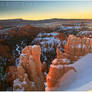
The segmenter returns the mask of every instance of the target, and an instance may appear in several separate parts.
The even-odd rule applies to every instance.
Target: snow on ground
[[[37,37],[34,39],[32,43],[36,42],[34,43],[40,43],[42,47],[42,51],[45,52],[48,50],[51,51],[49,50],[53,49],[54,44],[56,46],[60,46],[61,42],[59,39],[54,37],[54,36],[59,35],[59,33],[53,32],[51,33],[39,33]],[[48,45],[48,47],[45,46]],[[64,41],[63,43],[65,43]]]
[[[92,33],[92,31],[81,31],[77,34],[80,35],[86,35]]]
[[[74,27],[70,26],[60,26],[61,29],[66,30],[70,30],[74,29]]]
[[[76,89],[77,91],[88,90],[92,90],[92,81]]]
[[[58,90],[73,91],[85,91],[92,90],[92,54],[89,54],[83,57],[73,64],[74,67],[76,68],[77,72],[75,72],[72,70],[68,72],[64,75],[60,81],[61,82],[57,88],[54,90]]]

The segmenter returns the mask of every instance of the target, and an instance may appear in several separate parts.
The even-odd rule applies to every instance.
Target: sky
[[[37,1],[32,2],[34,1],[26,2],[28,1],[22,2],[0,2],[0,20],[5,19],[18,19],[22,18],[20,19],[33,20],[40,20],[47,19],[56,18],[71,19],[92,19],[92,1],[71,1],[65,0],[61,1],[63,0],[59,1],[39,1],[39,2],[36,0]],[[15,0],[18,1],[20,0]]]

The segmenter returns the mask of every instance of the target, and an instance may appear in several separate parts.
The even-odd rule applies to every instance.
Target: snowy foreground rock
[[[92,54],[87,54],[87,55],[83,57],[73,64],[73,68],[74,66],[75,68],[77,71],[78,72],[73,72],[75,71],[71,70],[64,74],[64,76],[60,79],[59,84],[57,87],[52,89],[48,88],[45,90],[57,90],[62,91],[60,90],[69,91],[85,91],[92,90]]]

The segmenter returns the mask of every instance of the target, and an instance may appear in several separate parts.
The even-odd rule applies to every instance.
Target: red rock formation
[[[50,68],[47,78],[47,82],[48,88],[58,87],[56,86],[58,85],[60,80],[65,73],[71,70],[74,70],[76,72],[75,68],[69,65],[65,66],[67,65],[51,65]]]
[[[59,49],[58,47],[56,51],[57,53],[57,59],[63,58],[63,54]]]
[[[42,71],[41,66],[40,56],[41,54],[41,50],[40,46],[33,45],[35,46],[27,46],[22,50],[22,54],[20,56],[20,63],[18,67],[17,68],[17,78],[18,79],[14,80],[13,90],[20,90],[31,91],[35,90],[36,91],[41,90],[39,91],[45,90],[44,81],[43,75],[41,69]]]
[[[59,81],[65,73],[69,71],[70,70],[74,70],[76,73],[76,69],[71,65],[67,65],[70,63],[67,59],[62,59],[60,55],[59,55],[60,52],[58,48],[57,51],[57,55],[58,55],[60,56],[56,56],[59,57],[53,60],[51,66],[50,64],[50,69],[48,75],[46,79],[47,79],[47,84],[49,89],[50,88],[56,87],[59,82]]]
[[[91,42],[92,40],[91,38],[83,37],[84,38],[73,36],[75,35],[71,35],[68,37],[67,44],[65,46],[65,53],[67,54],[67,58],[73,61],[77,60],[81,57],[79,56],[84,56],[86,54],[91,52],[92,50]]]

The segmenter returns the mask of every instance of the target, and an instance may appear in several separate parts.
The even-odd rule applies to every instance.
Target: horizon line
[[[92,20],[92,18],[89,19],[88,17],[88,19],[84,18],[79,19],[81,18],[53,18],[41,19],[35,19],[37,20],[33,19],[27,19],[19,18],[15,18],[13,19],[0,19],[0,21],[5,20],[24,20],[35,21],[48,20],[56,20],[54,19],[61,20]]]

